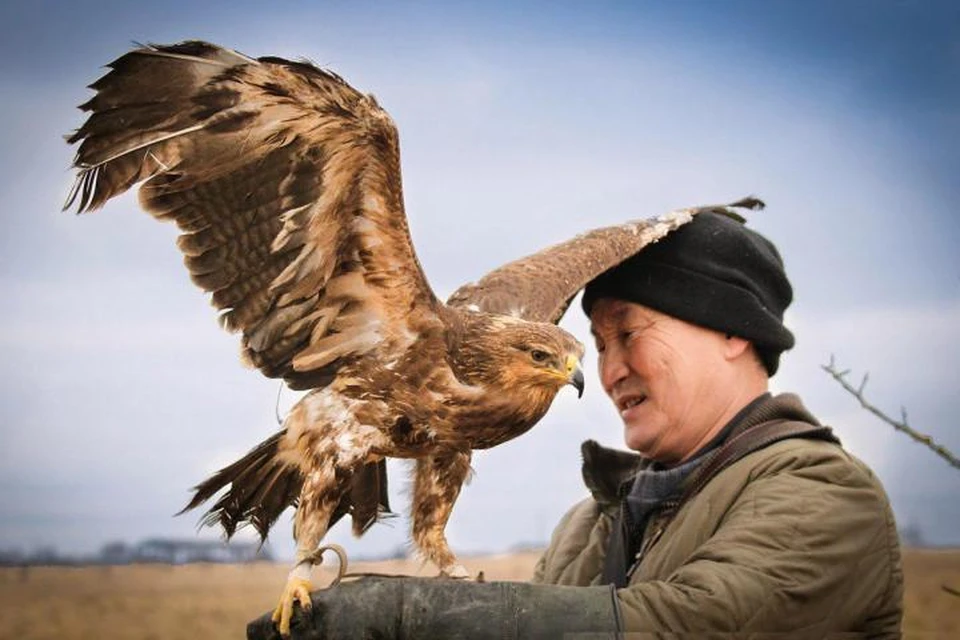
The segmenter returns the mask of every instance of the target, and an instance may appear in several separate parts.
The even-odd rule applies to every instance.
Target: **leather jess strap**
[[[692,473],[681,496],[676,504],[676,509],[698,493],[716,475],[749,454],[786,439],[795,438],[822,440],[840,444],[839,440],[833,433],[830,427],[789,420],[784,420],[761,424],[748,429],[729,439],[722,445],[698,468]]]

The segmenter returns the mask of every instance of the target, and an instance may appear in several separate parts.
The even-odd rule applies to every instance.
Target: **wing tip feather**
[[[766,208],[766,203],[758,197],[752,194],[740,199],[728,205],[728,207],[742,208],[752,210],[762,210]]]

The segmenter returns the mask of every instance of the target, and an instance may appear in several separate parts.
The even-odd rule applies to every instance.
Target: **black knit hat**
[[[599,298],[608,297],[641,304],[685,321],[749,340],[755,347],[769,375],[777,371],[780,354],[794,345],[794,336],[782,323],[784,312],[792,300],[792,289],[785,273],[781,256],[771,241],[732,218],[718,213],[704,212],[695,216],[693,220],[591,281],[585,289],[582,300],[583,310],[588,316],[593,305]]]

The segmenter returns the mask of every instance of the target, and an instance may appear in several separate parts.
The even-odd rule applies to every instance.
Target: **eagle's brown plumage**
[[[578,382],[582,345],[556,325],[574,294],[595,276],[669,232],[705,208],[681,210],[657,219],[596,230],[501,268],[456,292],[445,305],[431,291],[414,252],[403,207],[397,130],[373,97],[359,93],[338,76],[305,63],[273,58],[254,59],[211,44],[193,41],[169,46],[141,46],[109,64],[110,71],[91,86],[97,94],[82,107],[90,116],[67,141],[79,144],[75,161],[80,173],[66,206],[89,212],[140,182],[140,205],[158,219],[174,221],[182,232],[177,242],[193,282],[210,293],[224,328],[241,333],[243,358],[268,376],[282,378],[293,388],[312,390],[291,411],[281,431],[199,486],[189,510],[226,489],[204,521],[222,526],[228,536],[248,522],[264,537],[283,509],[296,504],[295,529],[300,561],[312,552],[333,522],[350,512],[358,535],[387,510],[385,457],[414,458],[413,543],[446,574],[459,572],[442,532],[469,469],[471,450],[496,445],[527,431],[543,416],[561,385]],[[286,602],[304,597],[298,587],[284,593]],[[744,200],[731,206],[757,207],[760,201]]]

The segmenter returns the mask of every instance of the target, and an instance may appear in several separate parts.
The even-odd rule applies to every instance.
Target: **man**
[[[585,443],[583,476],[592,496],[573,507],[560,522],[530,584],[482,584],[410,579],[360,581],[315,595],[310,637],[474,638],[529,637],[556,638],[591,632],[645,632],[677,638],[748,636],[755,637],[826,638],[847,633],[873,638],[899,638],[902,613],[902,576],[895,523],[883,488],[867,467],[843,450],[830,428],[821,426],[793,394],[769,395],[768,380],[778,369],[780,354],[793,346],[794,338],[781,321],[793,294],[775,245],[742,224],[721,214],[704,214],[588,284],[582,300],[599,353],[601,385],[621,414],[626,445],[640,455],[604,449],[592,441]],[[264,620],[251,624],[251,638],[268,628]]]
[[[601,383],[623,418],[626,445],[643,457],[629,457],[585,443],[583,474],[593,496],[567,513],[537,567],[535,581],[556,584],[617,584],[623,629],[643,631],[754,631],[785,632],[790,637],[824,638],[836,633],[858,631],[870,637],[898,637],[902,610],[902,578],[895,524],[882,486],[865,466],[842,449],[833,434],[804,409],[796,395],[769,396],[767,379],[777,371],[781,352],[793,346],[793,337],[781,322],[793,294],[775,246],[735,220],[708,213],[589,284],[582,299],[598,347]]]

